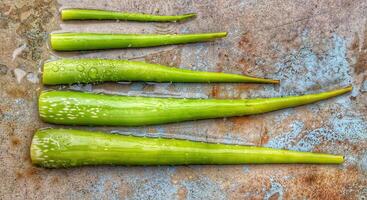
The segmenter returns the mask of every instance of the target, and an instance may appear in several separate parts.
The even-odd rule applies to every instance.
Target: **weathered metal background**
[[[79,1],[63,0],[56,2],[48,0],[0,0],[0,173],[1,177],[0,199],[308,199],[367,199],[367,193],[367,48],[367,2],[363,0],[246,0],[178,1],[156,0],[83,0]],[[195,166],[163,167],[90,167],[50,170],[35,168],[30,164],[29,147],[32,136],[36,129],[51,126],[40,121],[37,112],[37,96],[41,88],[39,68],[44,60],[57,56],[76,57],[95,57],[144,60],[189,69],[247,74],[281,79],[281,86],[246,84],[168,84],[129,83],[93,85],[75,85],[62,88],[120,94],[211,98],[272,97],[318,92],[354,84],[353,93],[316,104],[255,116],[210,120],[134,128],[97,128],[101,130],[146,135],[185,138],[205,141],[257,145],[297,150],[343,154],[347,157],[345,164],[337,166],[295,165]],[[176,33],[229,31],[228,37],[217,42],[132,50],[118,50],[77,54],[55,54],[47,48],[47,34],[54,30],[126,33]],[[60,22],[58,12],[61,7],[97,8],[163,14],[196,12],[199,16],[194,20],[182,23],[97,22]]]

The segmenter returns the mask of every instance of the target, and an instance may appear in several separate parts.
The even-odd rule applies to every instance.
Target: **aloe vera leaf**
[[[264,113],[276,110],[303,105],[323,100],[343,94],[352,90],[352,86],[348,87],[321,93],[298,96],[294,96],[271,98],[247,99],[188,99],[123,96],[99,94],[70,91],[42,91],[39,98],[39,113],[43,121],[56,124],[75,125],[101,125],[124,126],[135,126],[159,124],[213,118],[249,115]]]
[[[123,60],[91,59],[58,59],[60,60],[50,61],[45,63],[43,69],[43,84],[48,85],[82,83],[90,83],[110,81],[135,81],[158,82],[194,82],[199,83],[222,82],[233,82],[238,83],[242,82],[261,83],[271,83],[276,84],[280,81],[275,80],[253,77],[235,74],[195,71],[175,68],[157,64],[153,64],[142,62]]]
[[[339,164],[343,162],[343,156],[337,155],[291,151],[261,147],[206,143],[183,140],[158,138],[140,137],[110,134],[78,130],[62,129],[44,129],[36,132],[32,140],[30,151],[32,163],[38,166],[52,168],[71,167],[89,165],[178,165],[201,164],[218,164],[222,165],[231,164],[259,164],[282,163],[335,164]]]

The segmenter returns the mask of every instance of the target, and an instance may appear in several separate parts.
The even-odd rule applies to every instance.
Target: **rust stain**
[[[243,70],[242,70],[244,74],[248,73],[249,69],[253,64],[252,60],[250,59],[252,58],[241,58],[238,62],[240,66],[241,66]]]
[[[0,12],[2,13],[6,13],[10,10],[11,6],[9,5],[5,5],[7,4],[3,5],[0,7]]]
[[[264,187],[264,185],[270,185],[267,180],[266,182],[261,176],[257,176],[249,175],[251,176],[247,178],[242,180],[235,189],[234,191],[229,194],[229,199],[250,199],[259,200],[263,199]]]
[[[359,49],[360,41],[359,36],[356,32],[354,35],[354,37],[353,41],[352,41],[350,46],[350,50],[354,51],[358,51]]]
[[[242,91],[246,91],[245,92],[251,89],[261,89],[262,85],[261,84],[251,83],[248,83],[244,84],[238,84],[236,87],[237,90],[238,88],[238,92],[236,93],[241,93]]]
[[[188,198],[186,198],[187,194],[187,189],[185,188],[180,188],[177,193],[178,199],[180,200],[184,200]]]
[[[245,135],[246,135],[246,141],[253,144],[257,144],[257,145],[262,142],[260,141],[266,139],[264,138],[261,139],[261,137],[264,132],[264,121],[262,116],[260,115],[256,116],[250,116],[234,117],[228,118],[228,121],[232,123],[231,130],[235,130],[236,134]],[[235,133],[231,135],[235,136]]]
[[[250,129],[259,130],[259,128],[261,129],[262,124],[262,120],[257,116],[243,116],[239,117],[234,117],[230,118],[234,125],[233,125],[236,130],[240,129],[243,127],[249,128]]]
[[[362,49],[364,50],[367,49],[367,31],[366,26],[367,28],[367,22],[365,25],[365,29],[363,37],[363,44],[361,48]]]
[[[267,132],[268,132],[267,128],[265,126],[264,129],[262,136],[261,134],[260,142],[260,146],[264,145],[265,144],[269,141],[270,138]]]
[[[176,168],[176,172],[172,175],[171,180],[173,184],[176,184],[180,182],[184,179],[185,180],[194,180],[198,179],[198,175],[195,173],[193,169],[187,166],[180,166]]]
[[[338,170],[332,170],[332,172],[324,173],[318,167],[312,166],[311,168],[314,173],[307,173],[299,180],[304,188],[308,188],[307,190],[308,192],[304,194],[304,198],[305,197],[312,199],[353,199],[353,196],[345,196],[342,192],[347,186],[353,182],[358,174],[357,169],[348,169],[349,173],[348,177],[342,175],[344,171]],[[344,183],[342,184],[333,184],[335,183]]]
[[[21,142],[21,141],[18,137],[14,136],[12,136],[11,139],[11,143],[13,147],[19,146]]]
[[[30,178],[30,177],[39,175],[40,171],[40,170],[34,167],[31,167],[27,169],[24,174],[25,174],[26,177]]]
[[[31,181],[32,182],[31,186],[35,189],[33,190],[41,190],[42,178],[40,174],[41,170],[34,167],[29,167],[29,168],[25,170],[23,174],[26,179]]]
[[[317,175],[313,174],[307,174],[303,179],[303,181],[304,183],[310,185],[308,184],[313,184],[316,180],[317,182]]]
[[[155,85],[145,84],[143,90],[146,92],[154,92],[155,90],[156,85],[155,87]]]
[[[123,197],[125,197],[130,196],[132,191],[130,187],[128,186],[130,185],[125,184],[121,184],[121,187],[118,188],[118,193],[120,198]]]
[[[24,98],[28,97],[29,99],[28,95],[28,91],[30,91],[25,88],[21,87],[9,87],[5,89],[6,93],[11,97],[16,98]]]
[[[357,75],[361,74],[365,72],[367,68],[367,30],[365,30],[364,35],[363,42],[363,44],[360,48],[360,43],[358,35],[355,36],[355,39],[352,44],[351,47],[352,50],[357,51],[357,60],[355,65],[354,66],[354,70]],[[367,26],[367,25],[365,26],[366,28]]]
[[[15,129],[16,123],[12,122],[5,122],[2,124],[4,124],[6,129],[5,129],[7,133],[11,136],[14,135],[14,131]]]
[[[243,73],[246,74],[247,74],[252,67],[255,66],[255,59],[258,55],[257,54],[257,47],[256,43],[253,43],[252,38],[252,36],[250,32],[246,32],[248,33],[243,34],[238,43],[238,48],[244,52],[245,54],[245,56],[241,58],[238,62],[238,63],[242,68]]]
[[[31,164],[30,153],[28,149],[28,152],[23,156],[23,160],[28,163]]]
[[[358,55],[357,62],[354,67],[355,69],[355,73],[358,75],[365,72],[367,68],[367,52],[366,50],[362,50],[364,51],[362,52]]]
[[[223,72],[223,66],[221,65],[217,65],[216,70],[216,72]]]
[[[20,172],[16,172],[16,180],[20,180],[20,179],[24,178],[24,175]]]
[[[214,85],[212,88],[211,92],[210,97],[215,98],[220,96],[220,89],[218,85]]]
[[[253,44],[251,42],[251,35],[248,31],[247,33],[243,34],[239,42],[238,41],[238,46],[239,48],[244,50],[248,52],[253,52]]]
[[[56,176],[52,178],[51,183],[54,185],[59,183],[60,182],[59,177]]]
[[[273,194],[273,195],[269,197],[269,200],[276,200],[280,199],[280,197],[279,193],[277,193]]]
[[[225,52],[224,51],[220,51],[218,54],[218,58],[219,62],[216,64],[216,68],[215,71],[218,72],[223,72],[223,70],[228,64],[229,66],[230,60],[229,55]]]

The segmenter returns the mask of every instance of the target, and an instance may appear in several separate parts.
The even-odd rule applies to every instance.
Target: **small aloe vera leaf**
[[[173,22],[186,20],[195,17],[196,15],[195,13],[191,13],[187,14],[169,16],[171,15],[155,15],[139,13],[133,13],[123,12],[104,10],[82,9],[62,9],[61,12],[61,19],[65,21],[68,20],[122,20],[129,21],[152,22]]]
[[[131,48],[150,47],[167,45],[180,44],[202,42],[210,41],[219,38],[226,37],[228,33],[224,32],[219,32],[215,33],[206,33],[184,34],[116,34],[94,33],[50,33],[50,42],[51,48],[57,51],[68,51],[91,50],[111,49],[124,48]]]

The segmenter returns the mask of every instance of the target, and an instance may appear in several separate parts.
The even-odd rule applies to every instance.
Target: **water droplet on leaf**
[[[79,66],[76,67],[76,68],[79,72],[83,72],[84,70],[84,66],[79,65]]]
[[[93,78],[97,78],[98,74],[98,70],[94,67],[93,67],[89,70],[88,75],[89,77],[95,79]]]
[[[56,65],[52,67],[52,69],[54,72],[58,72],[59,71],[59,67],[60,66]]]

